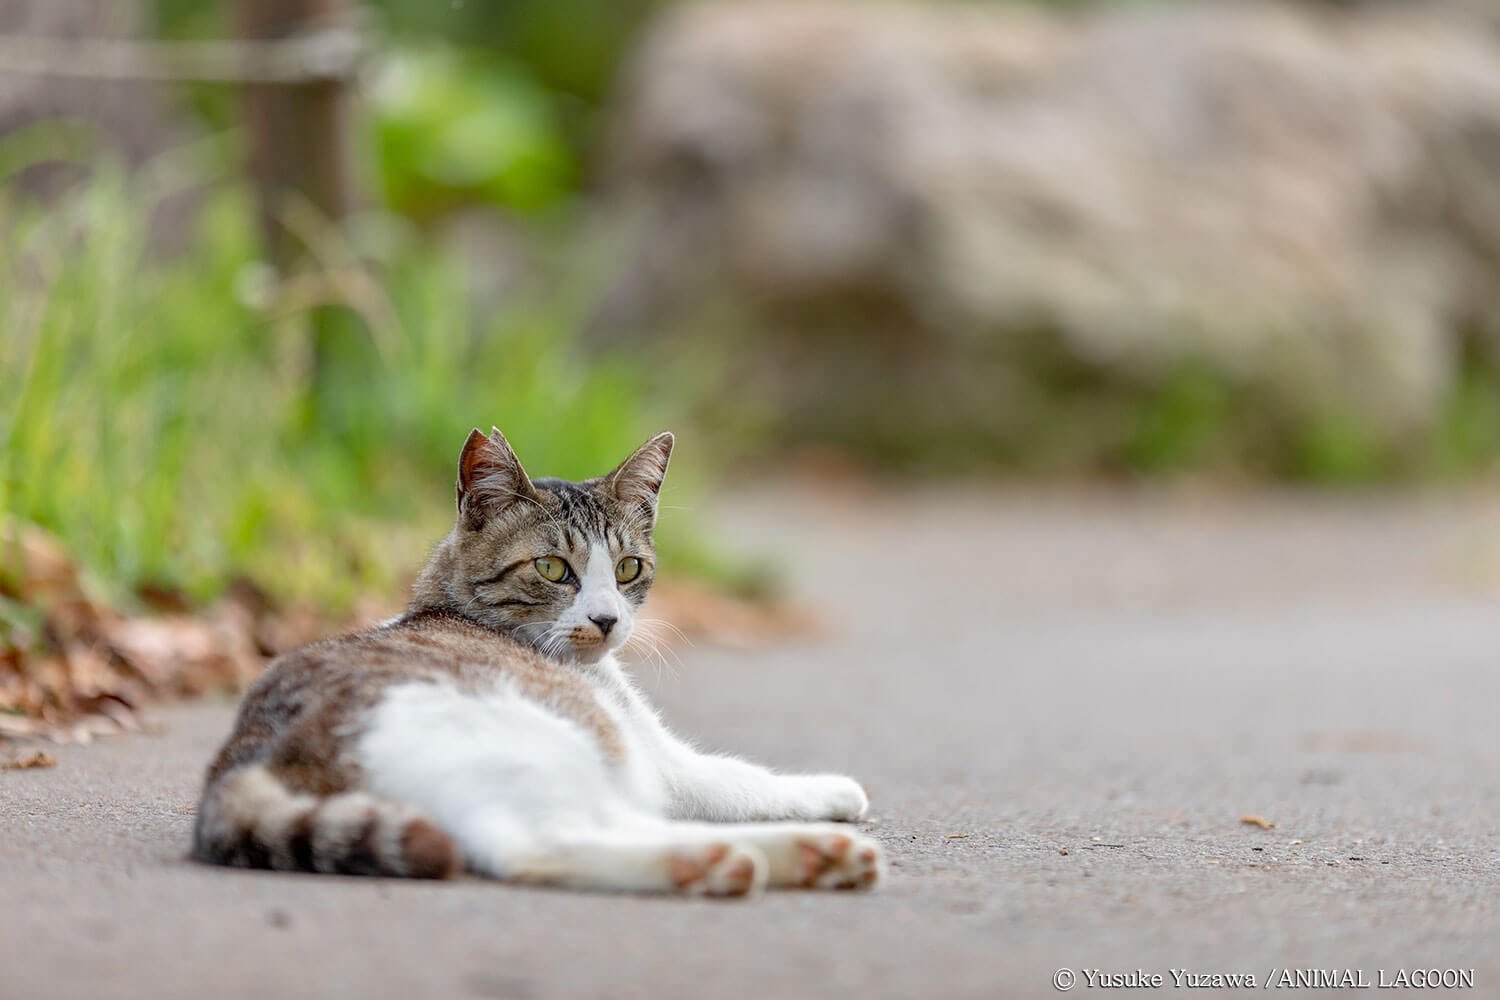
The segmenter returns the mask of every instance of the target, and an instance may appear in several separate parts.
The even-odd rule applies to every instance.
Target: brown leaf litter
[[[45,752],[38,750],[26,756],[17,757],[0,763],[0,770],[24,770],[48,768],[54,767],[57,762],[55,758]]]
[[[323,636],[376,621],[395,609],[369,604],[338,620],[305,608],[278,608],[265,592],[246,580],[232,585],[222,599],[194,614],[179,594],[159,588],[141,590],[139,595],[156,613],[124,615],[94,594],[60,542],[36,525],[0,522],[0,740],[42,738],[61,743],[88,743],[96,737],[143,728],[138,712],[148,703],[239,691],[258,675],[270,657]],[[820,631],[818,619],[799,606],[738,600],[690,582],[673,582],[655,587],[645,613],[670,624],[652,640],[671,647],[677,640],[702,638],[722,645],[746,647]]]
[[[318,631],[295,628],[296,622],[275,612],[259,590],[240,584],[199,616],[180,612],[148,616],[123,615],[92,593],[59,541],[33,525],[0,524],[0,609],[7,613],[0,623],[0,738],[47,738],[57,742],[90,742],[94,737],[141,728],[137,712],[146,702],[239,690],[259,673],[267,658],[288,645],[316,637]]]

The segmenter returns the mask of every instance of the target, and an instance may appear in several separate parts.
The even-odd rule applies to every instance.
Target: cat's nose
[[[595,624],[600,631],[602,636],[607,638],[613,628],[618,621],[618,617],[607,615],[590,615],[589,620]]]

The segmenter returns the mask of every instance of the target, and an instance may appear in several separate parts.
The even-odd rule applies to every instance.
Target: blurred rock
[[[58,66],[56,75],[10,72],[0,63],[0,137],[34,123],[52,120],[91,122],[128,163],[139,162],[181,136],[181,129],[168,112],[162,88],[152,84],[93,79],[72,74],[70,66]],[[146,5],[139,0],[6,0],[0,4],[0,36],[87,40],[138,37],[147,33]],[[55,176],[59,170],[54,164],[50,172],[32,171],[37,179]]]
[[[1191,364],[1235,384],[1267,387],[1267,404],[1297,416],[1342,407],[1397,439],[1428,427],[1455,380],[1465,336],[1500,326],[1500,32],[1477,11],[1439,5],[1151,5],[1070,17],[1012,8],[742,2],[685,6],[657,25],[633,63],[616,123],[612,180],[631,262],[609,301],[604,323],[624,327],[657,322],[702,289],[727,287],[768,315],[805,352],[785,404],[809,420],[827,418],[825,395],[870,396],[851,419],[879,419],[903,384],[942,372],[963,420],[1012,420],[989,396],[1024,398],[1038,377],[1037,346],[1106,378],[1149,388]],[[826,336],[843,343],[825,356],[807,339]],[[994,431],[1002,441],[1026,428],[1018,418]]]
[[[170,88],[156,83],[92,78],[64,64],[48,75],[14,71],[0,58],[0,144],[15,174],[1,178],[43,198],[55,197],[101,166],[119,164],[138,169],[166,149],[187,144],[197,134],[170,95]],[[85,41],[150,37],[150,5],[141,0],[0,0],[0,37]],[[167,253],[182,251],[198,201],[198,192],[175,173],[169,174],[157,165],[163,183],[151,216],[151,245]]]

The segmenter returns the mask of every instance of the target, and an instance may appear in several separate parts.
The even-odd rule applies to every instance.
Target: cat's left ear
[[[476,528],[517,502],[539,502],[538,496],[514,451],[497,427],[486,436],[476,428],[469,435],[460,458],[456,493],[459,514]]]
[[[605,487],[615,498],[629,505],[638,506],[647,518],[645,526],[649,530],[655,523],[659,495],[667,470],[675,438],[669,431],[655,436],[640,447],[605,479]]]

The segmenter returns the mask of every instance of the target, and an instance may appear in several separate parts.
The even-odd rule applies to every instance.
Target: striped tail
[[[456,874],[461,860],[451,838],[412,808],[358,791],[323,797],[291,792],[264,765],[247,765],[228,771],[208,786],[199,808],[194,834],[194,858],[209,863],[249,868],[442,879]]]

